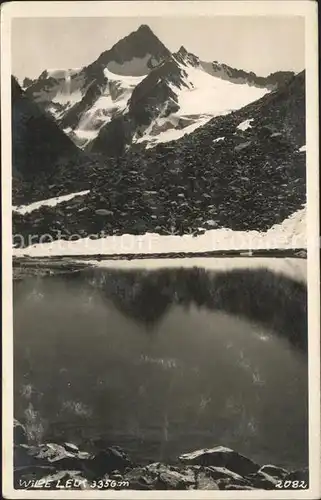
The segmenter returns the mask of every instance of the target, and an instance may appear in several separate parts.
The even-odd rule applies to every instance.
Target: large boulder
[[[57,470],[82,470],[84,465],[92,462],[94,457],[90,454],[86,452],[82,452],[78,450],[73,450],[67,449],[62,445],[54,443],[48,443],[32,446],[22,445],[17,449],[15,451],[15,466],[18,468],[33,466],[44,467],[53,467]]]
[[[143,489],[166,490],[170,489],[179,490],[184,490],[194,488],[196,487],[196,476],[193,468],[181,466],[179,467],[167,465],[158,462],[142,467],[136,467],[126,472],[123,478],[129,481],[131,489]]]
[[[199,465],[208,466],[223,467],[242,476],[257,472],[259,470],[260,466],[248,458],[228,448],[221,446],[209,449],[202,449],[189,453],[184,454],[179,457],[179,460],[186,465]]]
[[[261,473],[259,472],[265,473],[273,477],[278,479],[282,479],[286,476],[287,476],[289,472],[286,469],[272,465],[265,465],[261,467],[258,472]]]
[[[18,477],[30,477],[38,479],[51,472],[66,471],[71,470],[81,472],[91,479],[101,478],[105,474],[116,470],[123,471],[127,468],[132,466],[132,462],[126,453],[120,448],[115,446],[100,450],[96,453],[89,453],[85,451],[80,451],[78,447],[72,443],[56,444],[58,443],[46,443],[35,445],[30,445],[26,444],[26,436],[24,427],[15,420],[14,425],[15,446],[14,453],[14,460],[16,475]]]
[[[195,479],[192,479],[180,472],[168,469],[166,472],[161,472],[155,485],[155,489],[165,489],[184,490],[195,483]]]
[[[130,489],[141,490],[150,490],[155,489],[154,485],[157,476],[153,474],[145,467],[136,467],[128,471],[124,474],[123,479],[129,481]]]
[[[212,478],[216,480],[219,479],[228,479],[236,481],[243,481],[243,477],[240,475],[224,467],[219,467],[209,466],[211,467],[206,467],[206,469]]]
[[[111,472],[116,470],[123,471],[127,468],[133,466],[132,462],[128,456],[121,448],[117,447],[110,447],[104,450],[100,450],[93,458],[90,464],[90,467],[95,474],[99,477],[106,473]]]
[[[195,489],[206,490],[219,490],[219,487],[212,477],[205,472],[201,471],[197,476],[197,479]]]
[[[278,479],[264,472],[260,471],[256,472],[258,473],[255,473],[248,475],[246,479],[248,479],[251,485],[252,486],[258,489],[263,489],[270,490],[275,489],[279,481]]]

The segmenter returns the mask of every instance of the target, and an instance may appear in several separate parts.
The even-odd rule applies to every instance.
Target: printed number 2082
[[[277,482],[276,487],[276,488],[283,489],[306,489],[307,487],[307,483],[304,481],[293,480],[293,481],[290,480],[286,480],[284,481],[281,480]]]

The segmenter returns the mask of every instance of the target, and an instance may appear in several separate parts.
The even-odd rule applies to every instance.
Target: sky
[[[257,75],[264,76],[279,70],[290,70],[298,72],[304,69],[304,18],[297,16],[268,17],[264,16],[244,16],[240,17],[226,16],[189,17],[171,17],[91,18],[87,17],[67,18],[14,18],[12,24],[12,73],[21,80],[26,76],[33,78],[39,76],[44,69],[60,69],[79,68],[92,62],[104,51],[109,49],[119,40],[138,28],[142,24],[148,25],[169,50],[176,51],[183,45],[186,49],[206,61],[218,61],[239,69],[254,71]]]

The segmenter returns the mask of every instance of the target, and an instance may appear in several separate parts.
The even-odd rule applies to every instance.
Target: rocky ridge
[[[269,490],[285,487],[289,489],[308,489],[309,476],[308,469],[289,471],[282,467],[268,464],[262,466],[235,451],[222,446],[185,453],[178,457],[177,462],[171,465],[158,462],[143,465],[134,463],[123,449],[116,447],[96,447],[95,452],[83,451],[71,443],[45,443],[29,444],[27,431],[22,424],[14,420],[14,480],[15,488],[30,489],[92,489],[173,490]]]

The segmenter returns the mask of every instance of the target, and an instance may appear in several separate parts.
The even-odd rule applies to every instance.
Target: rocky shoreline
[[[14,424],[14,484],[16,489],[42,489],[51,490],[72,489],[153,490],[260,490],[287,489],[308,489],[309,469],[289,470],[269,464],[261,465],[229,448],[221,446],[217,446],[210,449],[201,449],[178,456],[177,464],[173,465],[158,462],[142,465],[133,462],[125,451],[116,446],[97,449],[95,453],[80,450],[77,446],[71,443],[53,443],[29,444],[26,428],[15,419]]]

